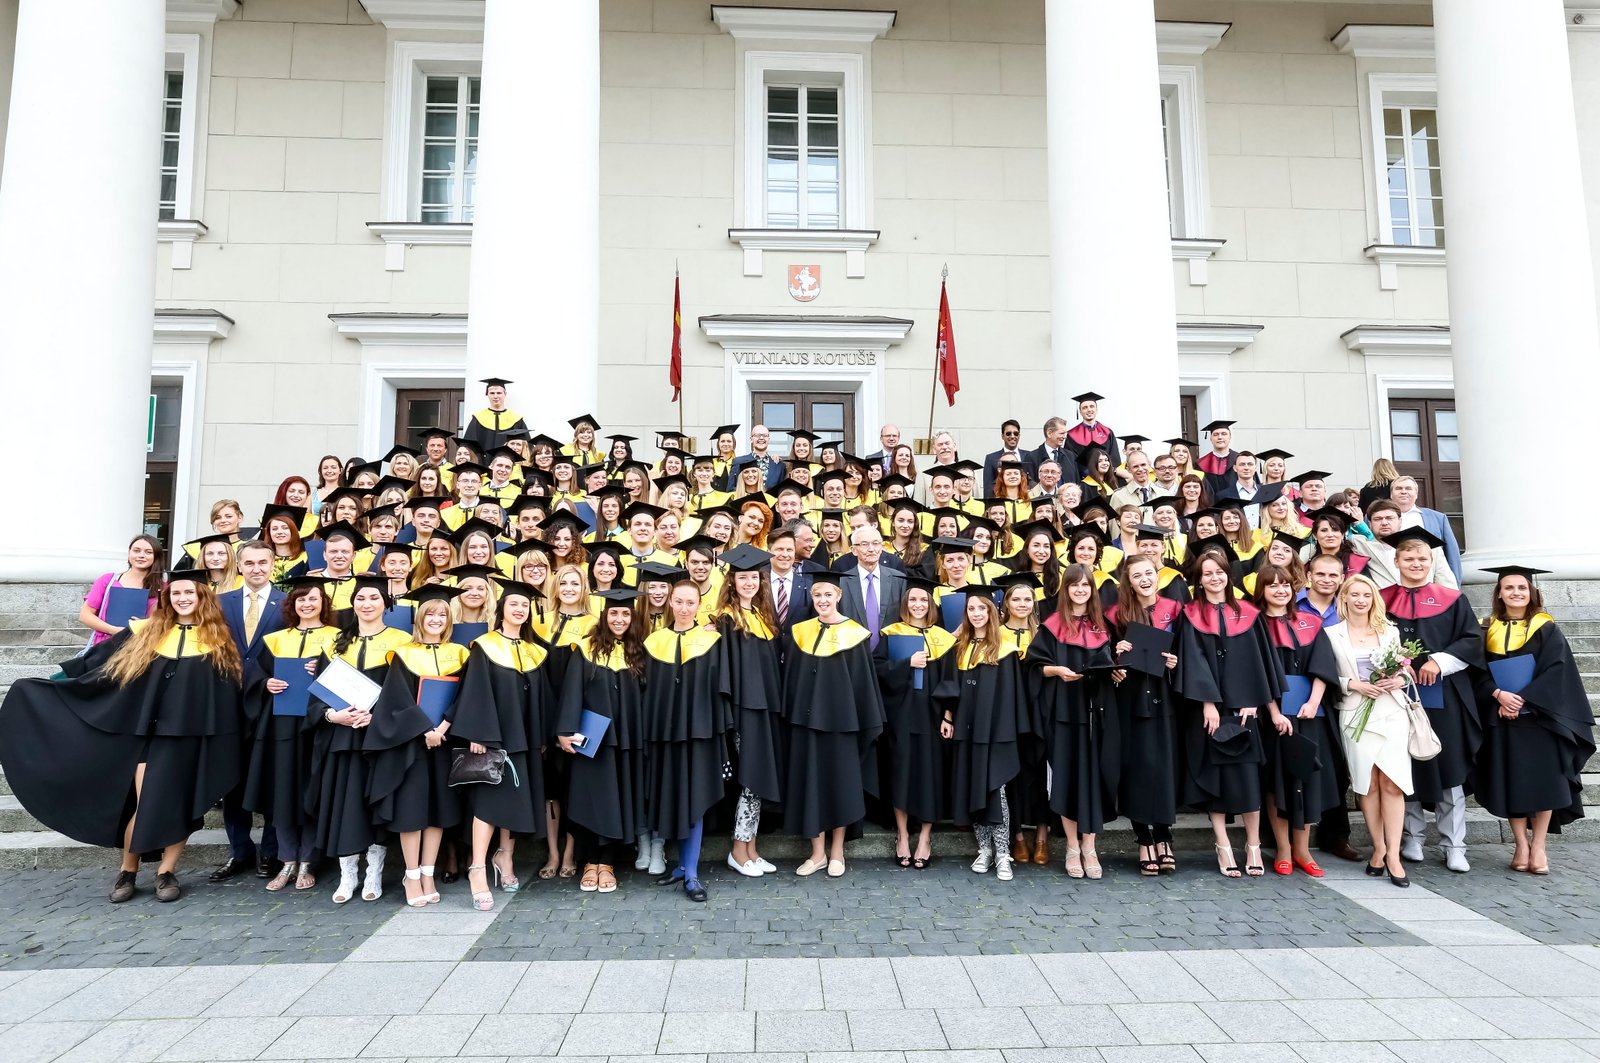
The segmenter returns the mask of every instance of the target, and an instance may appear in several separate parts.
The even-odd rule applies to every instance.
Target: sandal
[[[424,881],[425,891],[422,899],[427,903],[440,903],[441,897],[434,882],[435,872],[435,865],[420,865],[418,869],[421,877]]]
[[[1081,855],[1086,878],[1090,880],[1101,880],[1104,870],[1098,860],[1098,853],[1093,850],[1084,850]]]
[[[520,888],[520,882],[514,871],[514,858],[507,854],[507,866],[509,870],[503,871],[495,859],[506,852],[498,847],[491,856],[491,866],[493,867],[496,883],[502,891],[509,893],[516,893]]]
[[[1236,879],[1242,876],[1237,866],[1231,846],[1213,845],[1218,859],[1219,872],[1225,877]]]
[[[494,906],[494,897],[487,887],[487,876],[484,865],[469,865],[467,869],[469,881],[472,871],[485,872],[485,884],[486,888],[482,891],[474,891],[471,896],[471,904],[476,911],[491,911]]]
[[[1161,874],[1172,874],[1176,872],[1178,865],[1170,842],[1158,842],[1156,848]]]
[[[931,851],[931,841],[930,843],[928,855],[913,855],[912,862],[913,869],[918,870],[924,870],[928,868],[933,861],[933,855]],[[916,847],[920,850],[921,846]]]
[[[1261,861],[1261,845],[1246,845],[1247,854],[1246,874],[1252,877],[1261,877],[1265,872],[1265,868]],[[1252,850],[1255,854],[1253,861],[1251,857]]]
[[[1079,849],[1069,848],[1066,853],[1065,866],[1066,873],[1071,879],[1083,879],[1085,874],[1080,858],[1082,853]]]
[[[295,891],[306,891],[314,889],[316,885],[316,878],[312,871],[312,864],[308,861],[299,863],[299,869],[295,881]]]
[[[544,880],[550,880],[555,878],[557,873],[558,868],[556,864],[549,864],[540,868],[538,875],[539,879]]]
[[[617,888],[617,880],[614,872],[614,868],[610,865],[600,864],[598,868],[598,893],[605,894],[615,892]]]
[[[416,868],[406,868],[403,875],[403,885],[406,895],[406,906],[417,908],[426,906],[428,902],[425,894],[421,892],[421,870]],[[413,895],[413,883],[417,891]]]
[[[559,870],[559,877],[565,879],[577,877],[579,870],[576,865],[562,865]]]
[[[1140,845],[1138,863],[1141,876],[1146,877],[1156,877],[1160,874],[1159,863],[1153,856],[1154,846],[1146,845]],[[1151,852],[1151,857],[1147,859],[1146,853]]]
[[[597,892],[599,883],[598,865],[592,864],[585,864],[579,886],[580,890],[584,892]]]
[[[265,889],[271,892],[277,892],[287,887],[294,876],[298,866],[296,862],[291,861],[285,863],[280,871],[266,884]]]

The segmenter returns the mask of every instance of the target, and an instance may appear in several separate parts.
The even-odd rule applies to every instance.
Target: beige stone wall
[[[783,290],[786,262],[821,261],[825,292],[805,313],[887,314],[916,319],[910,338],[886,359],[881,415],[919,436],[925,423],[939,271],[948,262],[964,384],[956,408],[938,413],[969,453],[992,448],[995,424],[1008,413],[1035,427],[1050,413],[1042,0],[921,0],[900,4],[896,27],[871,50],[872,226],[883,231],[861,279],[846,279],[843,254],[767,253],[764,277],[744,277],[741,250],[725,236],[736,216],[736,42],[711,23],[705,0],[602,0],[602,417],[610,427],[652,429],[676,419],[666,382],[673,264],[683,271],[687,423],[695,431],[748,413],[726,408],[724,353],[695,327],[700,314],[800,311]],[[364,226],[379,218],[389,36],[354,0],[251,0],[238,17],[215,26],[203,217],[210,229],[188,270],[170,270],[161,251],[160,306],[215,307],[237,320],[232,336],[212,345],[207,377],[201,499],[234,494],[253,506],[289,467],[305,472],[324,450],[348,455],[356,446],[361,404],[360,345],[337,336],[326,315],[342,311],[464,311],[468,249],[415,246],[400,273],[384,270],[384,247]],[[1338,338],[1357,323],[1445,323],[1444,270],[1405,267],[1399,290],[1385,292],[1363,248],[1374,240],[1357,63],[1328,42],[1345,22],[1428,22],[1426,6],[1157,0],[1160,18],[1232,22],[1224,42],[1201,59],[1211,212],[1199,235],[1227,239],[1202,288],[1174,267],[1180,320],[1264,324],[1257,341],[1230,361],[1231,412],[1243,446],[1279,445],[1353,483],[1364,479],[1373,451],[1367,368]],[[1580,117],[1600,118],[1600,37],[1575,44]],[[526,352],[508,352],[506,375],[526,379],[561,353],[538,350],[536,322]],[[836,0],[829,6],[884,7],[873,0]]]

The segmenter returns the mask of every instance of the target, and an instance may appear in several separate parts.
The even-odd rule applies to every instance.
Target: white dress
[[[1339,708],[1340,733],[1351,774],[1351,788],[1358,796],[1368,793],[1372,768],[1376,767],[1406,795],[1413,793],[1412,762],[1409,752],[1409,724],[1404,691],[1392,692],[1376,699],[1361,739],[1351,739],[1350,730],[1359,718],[1362,696],[1349,691],[1350,680],[1365,680],[1370,673],[1370,658],[1381,648],[1399,642],[1398,629],[1391,623],[1377,647],[1357,652],[1351,645],[1345,625],[1341,623],[1326,629],[1340,667],[1342,697]]]

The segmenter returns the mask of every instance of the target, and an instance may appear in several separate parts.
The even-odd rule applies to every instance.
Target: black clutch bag
[[[483,783],[497,785],[502,781],[507,765],[507,753],[501,748],[488,748],[482,753],[474,753],[462,747],[453,753],[450,771],[447,779],[449,787]]]

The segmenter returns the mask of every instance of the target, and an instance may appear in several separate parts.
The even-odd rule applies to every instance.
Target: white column
[[[141,530],[145,472],[145,431],[151,371],[165,10],[162,0],[128,0],[84,6],[51,0],[21,0],[3,172],[0,177],[0,394],[9,397],[8,434],[25,453],[68,462],[71,496],[89,505],[93,519],[54,522],[44,534],[34,521],[0,520],[0,581],[74,580],[93,577],[125,562],[127,541]]]
[[[1162,438],[1175,434],[1179,421],[1175,316],[1170,235],[1163,166],[1153,0],[1046,0],[1046,75],[1054,413],[1074,422],[1077,408],[1069,396],[1086,391],[1102,392],[1101,417],[1116,430]]]
[[[527,0],[488,0],[485,13],[481,120],[470,278],[466,383],[468,412],[482,407],[480,377],[499,376],[513,379],[508,404],[525,417],[531,429],[566,438],[565,420],[597,407],[599,306],[599,0],[532,3]]]
[[[1600,337],[1562,0],[1520,0],[1512,5],[1456,2],[1434,4],[1441,156],[1446,209],[1447,277],[1468,553],[1465,569],[1519,562],[1549,569],[1562,578],[1600,579],[1600,551],[1593,532],[1600,523],[1600,497],[1581,491],[1563,493],[1559,519],[1529,519],[1508,488],[1507,470],[1541,454],[1581,456],[1593,450],[1596,396],[1600,394]],[[1545,219],[1529,215],[1529,194],[1535,194]]]

